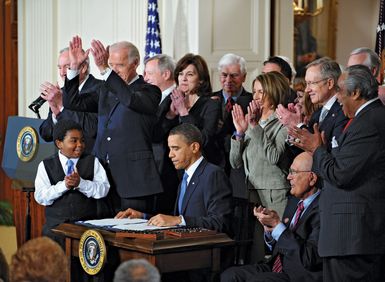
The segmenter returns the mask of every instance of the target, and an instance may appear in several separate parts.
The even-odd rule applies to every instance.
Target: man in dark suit
[[[312,156],[305,152],[297,156],[293,162],[288,176],[291,186],[290,194],[295,197],[290,197],[283,216],[283,220],[281,220],[275,211],[260,207],[254,209],[254,214],[264,227],[265,231],[265,238],[267,246],[274,249],[271,260],[267,263],[228,268],[221,276],[221,281],[307,281],[322,281],[322,261],[318,254],[317,245],[319,234],[320,224],[318,208],[318,200],[320,192],[317,187],[317,175],[311,171],[312,163]]]
[[[306,68],[306,74],[305,79],[307,84],[305,91],[308,93],[313,104],[320,104],[323,106],[313,113],[311,117],[308,125],[303,125],[299,119],[300,115],[287,109],[280,105],[277,110],[278,117],[281,123],[289,127],[304,127],[308,129],[312,132],[314,124],[318,124],[321,131],[323,131],[325,135],[327,143],[327,148],[330,152],[332,148],[332,141],[338,139],[341,134],[344,127],[347,122],[347,118],[343,113],[340,105],[336,98],[336,94],[338,89],[337,84],[338,79],[341,73],[340,67],[336,62],[324,57],[310,63]],[[295,145],[296,139],[292,139]]]
[[[70,59],[70,68],[67,73],[63,96],[64,106],[73,109],[98,113],[98,126],[97,137],[94,149],[96,155],[106,166],[111,175],[110,181],[111,189],[115,187],[120,199],[109,194],[112,199],[119,200],[111,202],[115,212],[130,207],[134,207],[147,212],[153,212],[154,200],[154,195],[163,192],[159,175],[154,161],[151,144],[152,140],[152,130],[156,120],[156,113],[161,95],[158,87],[145,83],[142,77],[137,74],[136,70],[140,61],[139,51],[132,43],[124,41],[113,44],[107,50],[100,41],[94,40],[91,43],[94,60],[105,81],[97,91],[89,95],[78,95],[79,78],[78,73],[79,68],[86,58],[90,50],[83,55],[81,38],[76,36],[71,40],[69,49]]]
[[[157,226],[174,226],[201,227],[222,232],[230,233],[230,221],[232,214],[231,191],[230,184],[223,170],[219,167],[207,162],[202,155],[202,135],[199,129],[193,125],[188,123],[184,123],[171,130],[168,139],[168,145],[170,149],[169,155],[176,169],[184,169],[184,174],[183,179],[178,191],[178,196],[175,204],[174,215],[169,215],[159,214],[150,218],[148,223]],[[130,217],[133,218],[144,218],[150,216],[136,210],[130,208],[117,214],[118,218]]]
[[[220,100],[222,107],[222,117],[219,124],[217,133],[218,143],[225,157],[224,171],[230,177],[230,181],[232,185],[234,202],[234,215],[233,222],[234,239],[240,244],[247,241],[248,237],[244,229],[247,224],[250,212],[252,208],[248,209],[248,195],[245,181],[245,174],[243,166],[236,169],[232,168],[229,160],[229,156],[231,144],[230,140],[235,131],[235,127],[233,121],[231,113],[233,105],[238,103],[242,108],[243,112],[247,113],[247,107],[253,98],[251,93],[245,90],[243,86],[247,75],[246,62],[243,57],[231,53],[227,53],[218,61],[218,69],[220,81],[222,89],[213,93],[212,98]],[[236,262],[239,263],[245,260],[247,246],[241,246],[236,248]]]
[[[63,107],[62,96],[62,89],[57,85],[45,81],[40,87],[41,97],[47,101],[49,105],[49,113],[47,119],[43,121],[39,128],[39,132],[42,138],[47,142],[53,141],[53,126],[60,120],[73,120],[82,126],[85,142],[85,152],[88,153],[92,152],[96,137],[97,129],[97,113],[73,111]],[[81,67],[79,71],[79,90],[80,95],[86,95],[95,91],[100,86],[101,82],[100,80],[96,79],[90,73],[89,60],[87,59]],[[68,48],[64,48],[60,52],[58,60],[58,66],[59,74],[64,83],[66,76],[69,63],[69,53]]]
[[[164,192],[156,196],[156,211],[162,213],[172,213],[176,197],[179,180],[177,172],[168,156],[169,150],[167,144],[168,131],[162,129],[162,125],[166,115],[169,110],[171,102],[170,94],[176,86],[173,75],[175,67],[175,62],[170,56],[163,54],[159,54],[145,60],[144,80],[148,83],[158,86],[162,92],[162,98],[157,111],[157,121],[153,133],[152,146],[154,157],[161,179]]]
[[[342,104],[343,112],[350,120],[340,137],[332,143],[333,147],[331,153],[323,146],[320,132],[316,129],[314,134],[296,128],[292,129],[291,134],[298,139],[298,146],[313,154],[314,159],[313,170],[323,178],[324,184],[320,200],[320,215],[321,225],[318,249],[324,263],[324,281],[385,281],[385,272],[383,268],[385,261],[385,235],[383,231],[385,224],[385,215],[384,211],[385,201],[385,180],[384,176],[385,166],[385,109],[378,97],[378,83],[366,66],[360,65],[355,65],[347,68],[342,74],[338,82],[339,91],[337,95],[338,102]]]

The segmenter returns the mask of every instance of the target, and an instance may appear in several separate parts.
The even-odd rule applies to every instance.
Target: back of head
[[[169,135],[179,135],[183,136],[186,141],[187,144],[191,144],[195,142],[199,144],[201,149],[203,143],[202,138],[202,134],[200,130],[195,126],[191,124],[187,123],[183,123],[171,129]]]
[[[240,56],[231,53],[227,53],[229,54],[226,54],[219,60],[218,65],[218,71],[221,72],[223,67],[236,64],[240,66],[240,70],[242,74],[245,74],[247,71],[246,66],[246,62],[244,58]]]
[[[156,267],[150,264],[147,260],[143,259],[131,259],[133,260],[126,261],[120,264],[120,265],[115,272],[114,278],[113,282],[160,282],[160,276],[159,272]]]
[[[370,100],[378,97],[378,84],[375,78],[367,67],[363,65],[354,65],[345,69],[344,73],[347,73],[347,76],[344,82],[346,88],[349,96],[355,91],[359,91],[361,98],[365,100]]]
[[[177,62],[176,67],[174,73],[174,79],[178,86],[178,77],[180,72],[181,72],[190,65],[192,65],[196,68],[199,78],[200,83],[196,91],[198,95],[211,95],[212,91],[209,72],[207,64],[203,57],[199,55],[195,55],[191,53],[189,53],[184,56]]]
[[[291,82],[293,76],[291,67],[289,63],[283,59],[277,56],[271,56],[273,57],[269,57],[265,62],[264,60],[263,65],[265,65],[269,63],[278,65],[279,66],[281,70],[280,72]]]
[[[13,255],[10,268],[10,276],[12,282],[20,282],[24,281],[33,282],[40,282],[65,281],[68,269],[67,259],[64,252],[58,243],[47,237],[39,237],[29,241],[19,248],[17,252]]]
[[[381,61],[378,55],[372,49],[365,47],[361,47],[353,50],[350,54],[350,56],[362,54],[366,55],[366,58],[361,64],[369,68],[373,74],[373,70],[375,71],[373,76],[377,77],[381,68],[380,69],[381,63]]]

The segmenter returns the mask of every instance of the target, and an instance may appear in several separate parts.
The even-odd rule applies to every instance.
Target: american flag
[[[379,15],[379,19],[378,24],[376,29],[377,33],[376,40],[376,45],[375,50],[376,52],[379,56],[381,60],[382,65],[381,68],[382,71],[380,72],[381,76],[381,81],[383,81],[383,77],[385,65],[385,50],[384,52],[385,44],[385,0],[381,0],[380,3]]]
[[[145,55],[145,59],[146,59],[153,56],[157,54],[162,54],[161,45],[160,30],[159,25],[158,2],[157,0],[148,0],[148,16],[147,25],[146,40]]]

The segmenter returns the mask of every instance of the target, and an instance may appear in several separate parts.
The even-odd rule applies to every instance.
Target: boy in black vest
[[[53,133],[53,138],[56,146],[59,150],[57,153],[45,159],[39,164],[35,182],[35,191],[34,196],[36,201],[40,204],[45,206],[46,221],[43,230],[43,235],[50,237],[56,241],[64,247],[64,240],[60,237],[54,234],[51,229],[64,222],[73,222],[78,220],[95,219],[97,216],[97,211],[96,200],[106,196],[110,187],[105,171],[98,159],[91,155],[83,154],[85,147],[84,139],[81,126],[72,120],[61,120],[55,125]]]

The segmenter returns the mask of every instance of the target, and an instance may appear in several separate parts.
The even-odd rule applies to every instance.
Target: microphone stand
[[[39,97],[31,103],[31,104],[27,107],[31,110],[36,114],[38,119],[42,119],[41,118],[39,111],[40,107],[46,102],[43,98]]]

